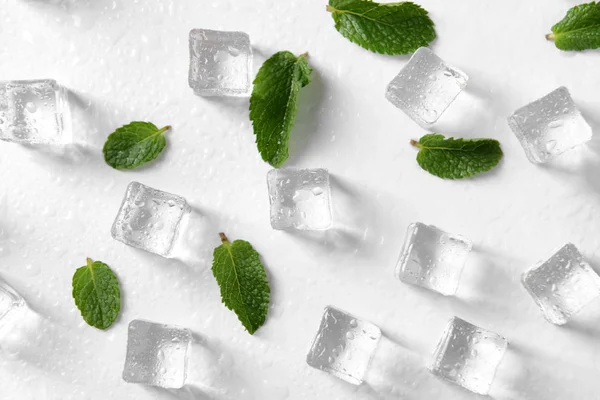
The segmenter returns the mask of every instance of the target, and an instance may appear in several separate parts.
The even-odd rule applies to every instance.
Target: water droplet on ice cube
[[[25,106],[25,109],[30,113],[35,113],[37,110],[37,106],[32,102],[27,102]]]
[[[556,147],[557,143],[556,140],[549,140],[546,144],[546,149],[548,152],[552,152]]]

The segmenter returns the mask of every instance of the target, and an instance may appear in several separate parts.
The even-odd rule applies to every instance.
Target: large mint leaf
[[[410,54],[420,47],[428,46],[436,37],[435,27],[426,10],[412,2],[376,3],[369,0],[330,0],[326,10],[332,13],[336,29],[346,38],[362,47],[377,53],[393,55],[400,54]]]
[[[104,157],[107,164],[116,169],[133,169],[153,160],[162,152],[166,145],[166,139],[164,136],[164,132],[170,129],[170,126],[166,126],[160,129],[150,122],[141,122],[137,121],[121,127],[108,136],[107,140],[103,148]]]
[[[120,311],[120,291],[118,279],[109,267],[105,264],[99,261],[93,261],[88,258],[87,265],[77,269],[72,280],[72,294],[76,304],[84,320],[90,325],[103,330],[111,326],[117,318]]]
[[[221,291],[222,301],[229,309],[235,312],[240,321],[250,334],[254,334],[258,328],[264,324],[268,311],[270,299],[270,290],[264,267],[261,263],[259,255],[247,241],[239,240],[230,243],[225,235],[221,232],[222,245],[214,249],[214,257],[212,270]]]
[[[600,3],[594,2],[572,7],[563,19],[552,27],[552,34],[546,35],[547,40],[554,40],[557,48],[568,51],[577,51],[600,48]]]
[[[263,159],[274,167],[280,167],[288,158],[288,143],[297,110],[297,98],[300,89],[310,83],[310,75],[312,71],[308,64],[306,54],[297,57],[286,50],[275,54],[264,63],[260,69],[255,80],[250,102],[250,120],[252,121],[258,149]]]
[[[429,134],[422,137],[418,142],[410,141],[418,149],[417,162],[423,169],[438,177],[448,179],[459,179],[469,177],[492,169],[498,164],[503,155],[499,142],[492,139],[464,139],[446,138],[439,134]]]

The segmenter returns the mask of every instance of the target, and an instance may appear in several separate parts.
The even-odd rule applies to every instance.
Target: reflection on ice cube
[[[498,367],[508,346],[508,341],[498,334],[478,327],[455,316],[449,322],[433,355],[433,361],[430,367],[430,371],[437,376],[479,394],[488,394]]]
[[[381,336],[381,332],[379,328],[371,323],[357,318],[329,305],[325,310],[320,326],[307,357],[307,362],[310,366],[330,373],[335,376],[352,384],[357,385],[361,384]]]
[[[399,260],[396,269],[397,278],[407,283],[423,287],[440,293],[444,295],[454,295],[458,288],[461,275],[469,253],[472,248],[472,243],[467,239],[459,235],[449,234],[434,226],[418,222],[409,225]]]
[[[600,297],[600,277],[585,260],[577,248],[573,244],[568,243],[556,251],[546,260],[540,262],[522,275],[522,283],[540,308],[544,316],[549,322],[559,325],[565,324],[576,314],[591,302]]]
[[[468,78],[462,71],[448,65],[428,48],[423,47],[418,49],[400,72],[390,83],[387,88],[386,97],[390,102],[403,111],[416,122],[426,128],[435,123],[466,86]]]
[[[190,63],[189,74],[189,84],[196,94],[202,96],[248,96],[250,93],[252,80],[251,76],[252,70],[252,50],[249,37],[246,33],[238,32],[217,31],[205,29],[193,29],[189,36]]]
[[[43,80],[0,81],[0,140],[31,144],[70,144],[72,139],[71,119],[67,91],[55,81],[50,79]]]
[[[183,197],[154,189],[137,182],[131,182],[128,187],[120,209],[112,227],[111,233],[113,238],[133,247],[139,248],[165,257],[170,257],[175,241],[177,240],[182,219],[190,214],[191,208]]]
[[[140,320],[133,320],[129,325],[126,359],[122,377],[126,382],[143,384],[168,388],[180,388],[184,386],[187,376],[188,352],[192,339],[191,331],[183,328]]]
[[[274,229],[323,230],[329,229],[332,225],[331,192],[329,174],[326,169],[302,169],[284,168],[270,170],[267,177],[270,205],[270,214],[271,224]]]
[[[589,141],[592,136],[592,131],[578,109],[567,88],[560,87],[547,95],[517,110],[508,119],[509,126],[515,134],[523,147],[528,158],[533,163],[545,163],[568,150]]]

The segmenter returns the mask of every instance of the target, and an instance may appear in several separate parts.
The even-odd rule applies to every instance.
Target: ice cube
[[[270,216],[271,224],[274,229],[323,230],[330,228],[332,224],[331,197],[329,174],[326,169],[299,169],[286,168],[270,170],[267,176],[270,205]]]
[[[137,182],[131,182],[128,187],[121,206],[111,230],[112,237],[130,246],[142,249],[165,257],[169,257],[179,233],[179,229],[182,219],[190,213],[191,209],[184,198],[173,194],[154,189]]]
[[[325,310],[319,329],[307,357],[307,362],[311,367],[325,371],[354,385],[360,385],[381,337],[381,332],[379,328],[371,323],[357,318],[332,306],[327,306]]]
[[[71,118],[69,108],[67,91],[54,80],[47,79],[43,80],[0,81],[0,140],[32,144],[43,144],[64,145],[72,142]]]
[[[429,368],[432,373],[446,380],[478,394],[487,394],[493,381],[497,368],[503,357],[508,345],[508,341],[498,334],[478,327],[455,316],[449,322],[433,355],[433,361]]]
[[[600,296],[600,277],[583,258],[577,248],[573,244],[568,243],[556,251],[546,260],[538,263],[522,275],[522,283],[541,309],[544,316],[549,322],[559,325],[565,324],[575,314],[588,304]]]
[[[248,96],[251,90],[252,50],[248,34],[241,32],[218,31],[203,29],[193,29],[190,33],[189,43],[190,51],[189,85],[198,96]]]
[[[390,102],[403,111],[416,122],[426,128],[435,123],[460,93],[467,85],[468,78],[465,73],[448,65],[428,48],[421,47],[413,55],[401,71],[390,83],[387,88],[386,97]]]
[[[10,314],[13,311],[17,309],[25,304],[25,302],[21,296],[4,281],[0,278],[0,325],[2,325],[2,320]]]
[[[190,330],[178,327],[141,320],[134,320],[129,323],[126,360],[122,377],[128,383],[138,383],[166,388],[180,388],[184,386],[187,375],[188,352],[192,339],[192,335]]]
[[[459,235],[447,233],[434,226],[417,222],[409,225],[404,243],[396,269],[396,277],[406,283],[420,286],[440,293],[444,295],[454,295],[457,290],[462,272],[469,253],[472,248],[472,243],[467,239]]]
[[[508,118],[508,124],[521,143],[529,160],[533,163],[545,163],[566,151],[590,140],[592,136],[592,130],[585,120],[576,106],[567,88],[560,87],[549,94],[515,111],[513,115]]]

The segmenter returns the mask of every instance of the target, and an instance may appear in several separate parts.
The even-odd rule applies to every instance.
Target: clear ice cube
[[[429,368],[433,374],[478,394],[487,394],[492,384],[497,368],[501,361],[508,346],[508,341],[503,337],[493,332],[478,327],[455,316],[449,323],[433,355],[433,361]]]
[[[67,91],[54,80],[48,79],[44,80],[0,81],[0,140],[31,144],[41,144],[64,145],[72,142],[71,119]]]
[[[252,76],[252,50],[249,37],[246,33],[238,32],[217,31],[204,29],[193,29],[190,33],[189,41],[190,53],[189,84],[196,94],[202,96],[248,96],[251,90]]]
[[[360,385],[381,337],[381,332],[379,328],[371,323],[357,318],[329,305],[325,310],[319,329],[307,357],[307,362],[311,367],[325,371],[343,380],[355,385]]]
[[[188,352],[192,339],[192,335],[190,330],[173,326],[141,320],[134,320],[129,324],[128,335],[127,352],[122,379],[130,383],[138,383],[166,388],[180,388],[184,386],[187,375]]]
[[[522,275],[522,283],[541,309],[544,316],[549,322],[559,325],[565,324],[574,315],[591,302],[600,296],[600,277],[585,260],[574,244],[568,243],[559,249],[548,259],[540,262]]]
[[[434,226],[417,222],[409,225],[404,243],[396,269],[396,277],[404,282],[426,288],[440,293],[444,295],[454,295],[458,288],[461,275],[469,253],[472,248],[472,243],[467,239],[461,236],[447,233]]]
[[[25,302],[21,296],[12,288],[4,281],[0,278],[0,325],[2,325],[2,320],[10,314],[13,311],[17,309],[25,304]]]
[[[270,219],[272,228],[282,230],[288,229],[309,230],[325,230],[331,227],[332,223],[331,200],[331,194],[329,174],[326,169],[298,169],[287,168],[283,169],[276,169],[269,171],[267,176],[270,205]]]
[[[508,119],[509,126],[518,138],[529,160],[533,163],[544,163],[572,148],[582,144],[590,140],[592,136],[592,130],[581,114],[566,87],[560,87],[549,94],[517,110]]]
[[[179,229],[182,219],[191,212],[191,208],[183,197],[154,189],[137,182],[131,182],[128,187],[124,198],[111,230],[112,237],[130,246],[138,248],[169,258],[179,233]]]
[[[428,48],[422,47],[417,50],[397,76],[389,83],[386,93],[386,97],[390,102],[403,111],[416,122],[426,128],[435,123],[466,86],[468,79],[467,75],[461,71],[448,65]]]

